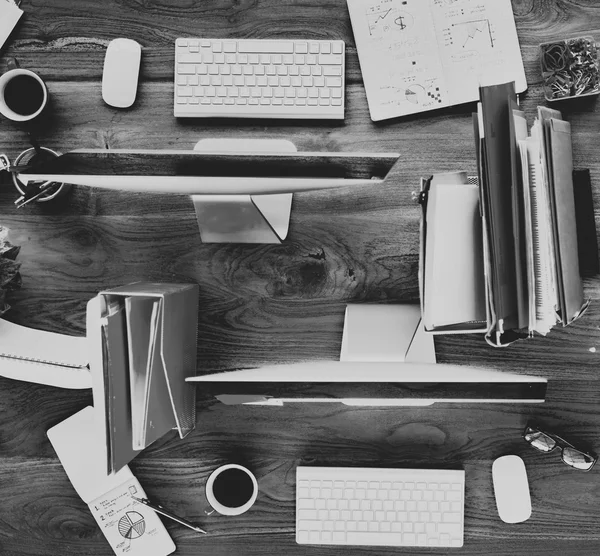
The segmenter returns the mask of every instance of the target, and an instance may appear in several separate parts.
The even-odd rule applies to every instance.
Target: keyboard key
[[[300,543],[304,543],[308,542],[309,536],[308,531],[306,530],[298,530],[297,537],[297,542]]]
[[[324,77],[325,76],[341,76],[342,74],[342,68],[339,66],[324,66],[322,69]],[[393,487],[396,488],[402,488],[400,487]]]
[[[191,88],[187,87],[178,87],[177,91],[177,95],[180,97],[189,97],[193,96],[193,93]]]
[[[196,73],[196,66],[193,64],[178,64],[177,69],[177,73],[180,75],[192,75]]]
[[[332,53],[335,54],[342,54],[343,52],[343,44],[340,42],[334,42],[332,46]]]
[[[341,87],[342,85],[342,79],[339,77],[327,77],[325,81],[326,86],[329,87]]]
[[[358,531],[348,531],[346,534],[346,539],[348,544],[376,546],[397,545],[401,543],[404,535],[392,532],[388,533],[379,531],[375,533],[362,531]]]
[[[308,44],[305,42],[300,42],[296,44],[296,50],[295,48],[296,53],[301,54],[306,54],[308,51]]]
[[[460,523],[440,523],[436,526],[439,533],[447,533],[452,536],[458,537],[462,535],[462,528]]]
[[[235,42],[225,42],[223,45],[223,51],[227,53],[234,53],[237,51],[236,44]]]
[[[269,53],[294,54],[294,43],[290,41],[248,40],[238,42],[238,52],[247,53]]]
[[[319,65],[342,65],[342,55],[320,54],[318,58]]]
[[[309,46],[309,52],[312,54],[318,54],[320,50],[319,45],[318,43],[312,42],[311,42]]]

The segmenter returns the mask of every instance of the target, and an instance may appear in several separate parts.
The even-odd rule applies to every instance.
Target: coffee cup
[[[15,122],[27,122],[33,120],[42,113],[48,102],[48,91],[45,83],[36,73],[19,67],[15,59],[8,59],[8,72],[0,76],[0,113],[6,118]]]
[[[256,500],[258,492],[258,484],[254,475],[245,467],[235,464],[227,464],[213,471],[207,480],[206,489],[206,496],[209,506],[205,512],[208,515],[216,513],[227,516],[241,515],[250,509]]]

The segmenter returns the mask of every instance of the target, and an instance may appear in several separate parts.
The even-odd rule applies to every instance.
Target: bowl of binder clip
[[[600,66],[598,60],[598,49],[592,37],[586,36],[584,37],[572,38],[545,43],[540,45],[542,75],[544,79],[544,91],[546,100],[552,101],[596,95],[600,93]]]

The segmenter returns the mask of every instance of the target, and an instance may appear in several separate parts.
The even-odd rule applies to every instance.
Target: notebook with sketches
[[[138,283],[102,292],[87,304],[87,324],[94,405],[103,428],[107,452],[105,462],[108,473],[115,473],[135,457],[142,450],[171,430],[177,429],[181,439],[195,427],[195,389],[185,383],[185,379],[196,375],[196,345],[198,305],[198,286],[189,284],[169,284]]]
[[[23,14],[23,11],[15,4],[11,0],[7,1],[0,1],[0,50],[7,40]]]
[[[125,554],[129,556],[166,556],[174,552],[176,548],[166,529],[156,513],[146,506],[132,499],[132,495],[143,499],[147,496],[127,465],[115,474],[107,476],[105,467],[106,455],[103,430],[99,428],[95,408],[89,406],[48,430],[47,435],[69,479],[77,493],[88,506],[102,532],[117,555]]]
[[[480,84],[485,84],[515,81],[517,93],[526,90],[527,84],[510,0],[347,0],[370,112],[372,120],[377,121],[478,100]]]
[[[91,387],[91,377],[88,366],[87,342],[85,337],[76,337],[33,329],[15,324],[0,318],[0,376],[12,379],[64,388],[83,389]]]

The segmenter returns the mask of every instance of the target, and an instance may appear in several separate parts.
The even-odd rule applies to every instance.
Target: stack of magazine
[[[586,308],[580,274],[573,182],[573,167],[570,123],[563,120],[560,112],[541,107],[530,131],[523,112],[518,106],[514,82],[481,88],[477,114],[473,117],[477,150],[478,176],[469,177],[466,172],[439,174],[421,180],[420,202],[423,208],[421,227],[420,287],[424,329],[432,334],[483,333],[492,346],[504,346],[519,338],[533,336],[536,332],[545,336],[556,324],[568,325],[580,316]]]
[[[529,133],[524,113],[519,109],[513,83],[481,88],[478,112],[474,117],[484,237],[485,278],[489,301],[488,329],[487,336],[494,345],[502,345],[521,332],[547,334],[555,324],[567,325],[580,316],[586,307],[579,268],[573,178],[571,128],[559,111],[541,107]]]

